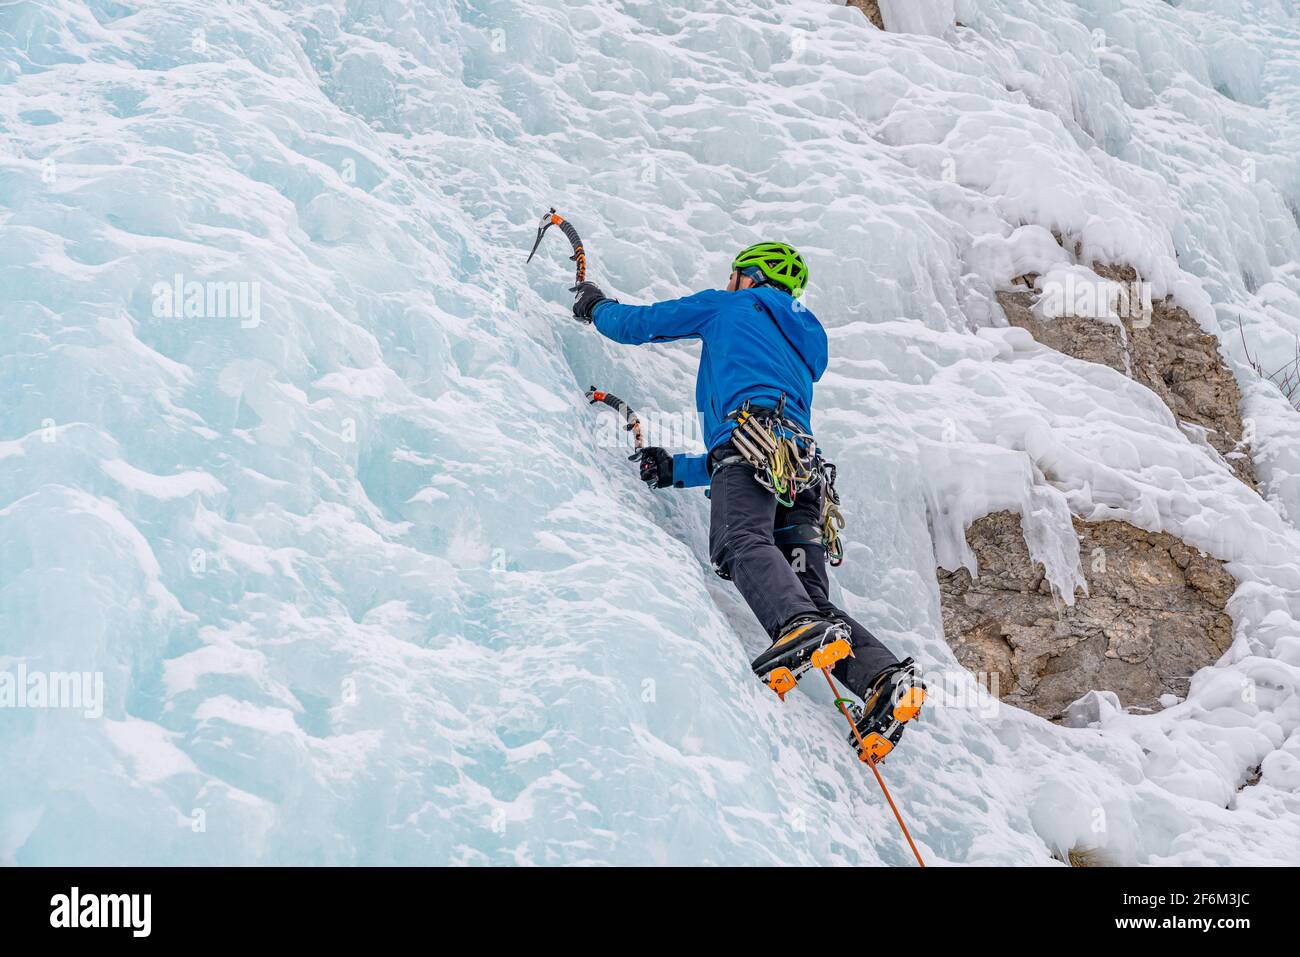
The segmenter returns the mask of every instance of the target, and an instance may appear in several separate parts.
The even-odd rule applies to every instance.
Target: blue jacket
[[[604,335],[620,343],[638,344],[696,338],[704,341],[696,387],[696,401],[709,451],[726,442],[735,424],[725,418],[745,401],[774,409],[785,396],[785,414],[810,434],[814,383],[823,375],[829,358],[826,333],[813,313],[786,293],[769,287],[757,287],[736,292],[709,289],[687,297],[646,306],[625,305],[611,300],[598,304],[593,313],[594,326]],[[707,455],[674,455],[674,484],[678,487],[709,485]]]

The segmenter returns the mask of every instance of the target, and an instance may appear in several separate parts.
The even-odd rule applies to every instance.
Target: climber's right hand
[[[592,323],[592,312],[597,305],[608,300],[599,286],[591,282],[583,281],[569,290],[575,294],[573,310],[574,318],[581,322]]]
[[[661,447],[647,447],[641,450],[639,459],[640,479],[652,488],[665,488],[673,485],[673,456]]]

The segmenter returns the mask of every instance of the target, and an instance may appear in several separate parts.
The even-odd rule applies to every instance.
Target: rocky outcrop
[[[1070,607],[1052,592],[1042,569],[1030,557],[1018,516],[1003,512],[984,517],[968,528],[967,539],[978,560],[979,578],[963,570],[939,573],[945,635],[959,662],[984,680],[1003,700],[1052,719],[1085,725],[1120,707],[1131,710],[1158,709],[1163,695],[1185,696],[1192,673],[1218,660],[1231,644],[1232,623],[1224,608],[1237,584],[1220,563],[1167,534],[1147,532],[1122,522],[1075,523],[1088,590]],[[1080,360],[1101,363],[1145,385],[1160,397],[1189,432],[1200,432],[1245,484],[1257,486],[1253,463],[1243,443],[1239,387],[1219,353],[1219,343],[1170,299],[1140,307],[1135,296],[1119,312],[1120,325],[1083,315],[1043,318],[1034,310],[1041,294],[1033,289],[1037,277],[1029,274],[1014,281],[1022,288],[997,294],[1010,323],[1025,329],[1044,345]],[[1095,277],[1133,290],[1140,278],[1128,267],[1093,264]]]
[[[1239,412],[1241,393],[1232,373],[1219,355],[1217,338],[1204,332],[1191,316],[1170,299],[1153,303],[1150,312],[1120,317],[1125,329],[1087,317],[1068,317],[1040,320],[1032,309],[1039,295],[1030,289],[997,293],[1010,324],[1026,329],[1042,344],[1078,359],[1102,363],[1147,386],[1163,400],[1180,422],[1206,430],[1207,442],[1224,457],[1240,479],[1253,488],[1257,487],[1254,466],[1248,450],[1242,446],[1243,430]],[[1100,277],[1129,287],[1139,279],[1133,269],[1094,263],[1093,270]],[[1031,287],[1036,276],[1019,277]]]
[[[1018,516],[1002,511],[976,521],[966,534],[978,560],[979,578],[975,579],[964,569],[938,572],[945,634],[959,662],[971,672],[988,676],[988,685],[1002,700],[1049,718],[1060,719],[1069,705],[1093,689],[1114,692],[1124,709],[1159,709],[1162,695],[1186,696],[1191,674],[1221,658],[1232,640],[1232,621],[1223,609],[1237,584],[1219,562],[1167,534],[1147,532],[1122,522],[1075,523],[1089,592],[1070,607],[1052,594],[1041,567],[1030,559]]]
[[[879,6],[878,0],[847,0],[847,5],[855,7],[861,10],[876,27],[881,30],[885,29],[882,15]]]

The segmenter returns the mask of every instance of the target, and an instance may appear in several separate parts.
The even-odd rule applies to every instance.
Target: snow
[[[1080,845],[1122,864],[1244,864],[1300,861],[1300,416],[1247,366],[1247,351],[1269,369],[1292,359],[1300,326],[1300,15],[1286,0],[885,0],[886,33],[830,0],[765,0],[726,9],[694,0],[308,2],[228,5],[120,2],[25,4],[0,24],[0,86],[0,657],[36,668],[105,674],[104,720],[45,709],[0,715],[0,863],[65,863],[910,863],[910,855],[870,778],[854,760],[823,690],[776,701],[748,672],[763,636],[706,558],[707,502],[697,493],[647,494],[581,394],[593,382],[647,411],[689,412],[696,351],[685,345],[620,348],[565,318],[571,265],[558,235],[524,268],[536,218],[553,203],[582,231],[595,279],[624,301],[646,302],[720,284],[733,250],[767,235],[793,241],[812,262],[811,305],[830,329],[832,366],[817,395],[816,433],[838,463],[849,528],[842,601],[943,691],[883,770],[929,863],[1044,864]],[[1236,641],[1222,661],[1194,676],[1188,698],[1150,716],[1099,710],[1097,728],[1063,728],[981,697],[942,639],[934,566],[973,565],[964,526],[1001,507],[1021,513],[1029,546],[1066,602],[1082,580],[1071,514],[1169,532],[1231,564]],[[1131,379],[1042,348],[1003,319],[993,293],[1024,272],[1068,274],[1093,259],[1130,264],[1216,336],[1240,383],[1262,497]],[[181,283],[241,284],[230,308],[168,316],[154,290]]]

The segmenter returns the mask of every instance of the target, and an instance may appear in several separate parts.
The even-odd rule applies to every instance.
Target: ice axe
[[[531,262],[549,228],[558,226],[571,243],[573,250],[570,260],[576,263],[574,287],[569,291],[573,291],[585,280],[586,266],[586,256],[583,243],[574,226],[556,212],[552,206],[539,223],[534,244],[526,262]],[[625,430],[632,433],[635,451],[628,457],[631,462],[641,458],[645,443],[643,428],[638,416],[628,404],[616,396],[593,385],[584,395],[591,404],[605,404],[623,418]]]
[[[645,447],[645,443],[642,425],[637,415],[629,405],[614,394],[598,389],[594,385],[584,394],[591,404],[603,403],[623,417],[625,431],[632,432],[635,451],[628,457],[630,462],[640,460]]]
[[[569,258],[576,263],[575,282],[572,291],[585,280],[586,266],[586,255],[582,241],[573,225],[558,214],[553,206],[542,218],[537,230],[536,239],[526,263],[531,262],[547,230],[553,226],[559,226],[572,245],[574,254]]]

